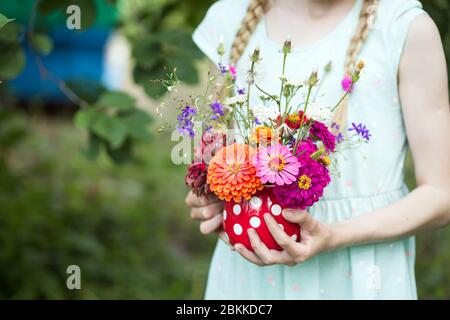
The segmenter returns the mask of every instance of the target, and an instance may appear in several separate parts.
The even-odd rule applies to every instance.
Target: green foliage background
[[[77,127],[71,119],[62,117],[50,118],[36,109],[26,113],[17,110],[15,99],[6,93],[7,83],[1,83],[0,91],[0,299],[59,299],[63,298],[100,299],[202,298],[209,263],[216,237],[200,235],[197,224],[191,221],[183,201],[187,191],[183,183],[184,167],[172,165],[170,158],[171,143],[167,135],[143,128],[137,132],[129,130],[124,119],[134,112],[140,112],[134,102],[120,93],[106,92],[97,98],[89,101],[76,118]],[[118,2],[124,14],[119,26],[130,41],[136,66],[134,73],[135,80],[144,86],[147,94],[154,97],[162,93],[148,84],[148,80],[159,77],[163,66],[170,67],[176,65],[184,70],[184,82],[193,83],[197,82],[196,64],[202,56],[191,47],[187,38],[212,1],[134,0]],[[450,299],[450,229],[419,235],[417,242],[417,264],[416,268],[419,296],[426,299]],[[21,26],[18,20],[6,26],[13,31],[0,30],[0,79],[5,81],[21,69],[22,60],[20,49],[15,40]],[[439,26],[448,58],[450,57],[449,0],[424,0],[423,4]],[[72,264],[80,265],[82,272],[82,290],[69,291],[66,287],[66,267]],[[116,165],[124,155],[96,150],[110,150],[111,144],[125,146],[127,165]],[[46,28],[38,29],[41,39],[36,41],[41,54],[51,49],[45,37]],[[407,160],[407,179],[411,188],[415,185],[411,159]],[[96,116],[83,114],[100,112],[111,118],[98,125]],[[50,10],[57,0],[44,0]],[[90,0],[78,0],[81,5],[89,6]],[[95,161],[88,160],[85,155],[98,156]],[[179,41],[186,44],[177,52]],[[165,41],[169,32],[172,38]],[[109,130],[113,126],[121,129]]]

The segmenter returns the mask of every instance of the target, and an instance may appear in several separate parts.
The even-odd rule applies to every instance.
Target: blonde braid
[[[344,68],[345,74],[350,76],[353,74],[358,57],[374,23],[376,15],[379,0],[364,0],[363,6],[361,10],[359,21],[355,34],[351,40],[347,52]],[[346,125],[348,102],[348,96],[337,109],[333,117],[333,122],[337,124],[339,129],[335,129],[337,135],[338,131],[343,131]]]
[[[344,70],[347,75],[352,75],[358,57],[374,23],[379,0],[364,0],[360,15],[359,22],[355,34],[351,40],[348,48],[344,66]],[[242,55],[252,34],[260,20],[270,4],[270,0],[250,0],[246,14],[237,33],[231,48],[230,60],[232,64],[236,64],[239,59]],[[333,121],[339,125],[341,130],[345,127],[348,102],[348,95],[347,98],[343,101],[334,114]]]
[[[268,0],[250,0],[247,10],[246,14],[241,23],[241,25],[236,35],[231,49],[230,60],[232,64],[236,64],[244,52],[246,47],[253,32],[264,14],[266,9],[269,2]]]

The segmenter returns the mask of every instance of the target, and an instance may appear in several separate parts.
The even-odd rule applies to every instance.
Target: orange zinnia
[[[275,139],[275,130],[269,127],[265,126],[259,126],[255,128],[253,133],[250,138],[251,141],[260,144],[264,145],[268,145],[271,144],[272,140]]]
[[[221,148],[212,159],[209,165],[207,180],[211,190],[222,200],[230,201],[232,199],[237,202],[240,202],[242,198],[249,200],[256,191],[263,189],[260,178],[256,176],[256,167],[250,162],[256,151],[247,145],[234,143],[234,144]]]

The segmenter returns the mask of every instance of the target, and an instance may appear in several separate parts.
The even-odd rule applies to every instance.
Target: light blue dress
[[[348,122],[364,122],[372,133],[371,142],[356,150],[350,150],[338,155],[340,176],[334,176],[331,184],[327,187],[324,198],[308,210],[317,219],[326,223],[342,221],[364,214],[370,214],[375,209],[384,207],[404,197],[408,192],[404,182],[404,162],[407,149],[407,141],[398,90],[397,75],[398,67],[410,23],[417,16],[424,13],[420,2],[413,0],[380,0],[377,19],[360,56],[366,63],[366,67],[350,99]],[[205,299],[417,299],[414,270],[415,242],[413,236],[395,241],[352,247],[318,255],[302,264],[291,267],[280,265],[260,267],[248,262],[219,240],[210,266]],[[318,67],[319,77],[323,76],[323,67],[332,60],[332,72],[324,78],[321,90],[316,99],[322,106],[333,107],[342,93],[340,82],[344,73],[343,66],[347,48],[358,21],[362,0],[357,0],[352,10],[331,34],[314,44],[295,48],[287,63],[287,78],[295,81],[306,79],[314,67]],[[213,5],[193,35],[194,41],[212,61],[217,62],[219,58],[215,50],[220,38],[224,40],[225,48],[229,50],[247,8],[248,0],[220,0]],[[268,39],[263,18],[257,27],[243,56],[237,66],[238,73],[237,86],[244,86],[249,55],[256,46],[260,47],[263,59],[258,67],[257,80],[262,88],[276,94],[279,88],[278,78],[281,72],[280,44]],[[259,103],[256,96],[253,103]]]

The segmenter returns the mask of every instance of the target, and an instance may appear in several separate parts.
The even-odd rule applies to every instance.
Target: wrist
[[[328,241],[330,249],[330,250],[334,250],[346,247],[350,245],[351,245],[349,228],[347,226],[345,222],[342,222],[338,223],[334,223],[329,225],[330,232],[329,237],[329,241]]]

